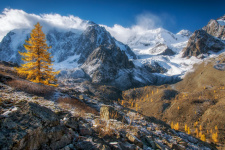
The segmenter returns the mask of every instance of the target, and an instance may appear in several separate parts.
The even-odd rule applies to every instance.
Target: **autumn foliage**
[[[54,77],[60,72],[54,72],[53,68],[52,67],[52,62],[51,57],[52,59],[51,53],[47,52],[51,47],[47,46],[46,39],[45,35],[42,30],[42,26],[38,23],[37,23],[34,28],[31,32],[30,37],[28,41],[26,39],[26,44],[24,44],[24,46],[27,51],[28,52],[19,52],[21,56],[22,54],[22,59],[25,63],[19,68],[16,68],[17,71],[19,75],[26,76],[27,79],[33,82],[37,83],[41,83],[47,85],[53,86],[57,86],[56,82],[57,82],[56,78]]]

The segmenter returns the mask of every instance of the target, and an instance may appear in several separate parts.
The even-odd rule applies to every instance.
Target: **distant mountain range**
[[[84,78],[95,83],[110,84],[122,89],[124,89],[152,84],[158,84],[173,83],[180,80],[180,79],[187,71],[191,69],[194,63],[197,63],[203,61],[198,56],[202,54],[208,54],[211,52],[219,52],[224,49],[224,41],[225,37],[224,26],[225,22],[223,16],[217,20],[211,20],[208,25],[197,31],[193,35],[190,31],[182,30],[178,34],[174,34],[162,28],[154,29],[136,33],[131,35],[125,43],[120,42],[113,36],[113,32],[106,26],[96,24],[90,21],[81,21],[85,26],[83,29],[74,27],[64,30],[60,27],[45,22],[43,25],[43,29],[46,34],[47,43],[53,47],[50,50],[55,61],[54,68],[61,71],[59,77],[74,78]],[[18,64],[23,63],[19,54],[18,51],[25,51],[23,45],[28,38],[32,28],[18,28],[8,32],[4,37],[0,43],[0,60],[5,61],[10,61]]]

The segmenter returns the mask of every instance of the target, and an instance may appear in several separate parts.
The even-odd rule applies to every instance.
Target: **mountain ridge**
[[[75,27],[70,23],[71,28],[61,29],[64,27],[56,25],[51,29],[49,24],[45,21],[44,24],[43,30],[47,31],[46,36],[48,44],[52,46],[51,52],[55,62],[54,66],[56,70],[60,70],[63,72],[58,76],[63,77],[70,77],[75,79],[80,78],[94,81],[92,74],[88,73],[86,67],[81,67],[86,63],[92,67],[96,66],[86,62],[86,60],[94,55],[93,51],[103,46],[107,49],[112,49],[112,55],[117,54],[117,49],[124,52],[133,65],[132,69],[124,68],[120,71],[117,69],[114,80],[111,84],[114,85],[124,80],[130,81],[129,86],[122,87],[124,88],[144,86],[150,84],[157,84],[173,83],[179,80],[183,76],[192,68],[194,64],[202,61],[201,59],[194,57],[190,59],[186,58],[182,58],[184,51],[181,50],[187,47],[191,47],[187,45],[192,33],[187,30],[182,30],[176,34],[174,34],[165,29],[161,28],[153,29],[129,34],[128,41],[124,44],[116,39],[108,26],[99,25],[91,21],[77,20],[75,18],[75,24],[79,27]],[[9,32],[3,39],[0,44],[0,60],[5,61],[10,61],[18,63],[23,63],[20,58],[18,51],[25,51],[23,46],[25,39],[29,39],[29,33],[30,29],[17,29]],[[112,66],[119,66],[120,62],[115,61],[115,64],[109,63],[111,68],[116,68]],[[100,71],[106,76],[109,72],[104,69]],[[104,64],[98,63],[96,63],[104,68]],[[96,73],[100,70],[93,69]],[[73,75],[76,73],[80,74],[77,76]],[[211,43],[209,41],[206,45]],[[193,56],[191,52],[190,57]],[[155,81],[151,82],[153,78]],[[67,76],[66,73],[70,73]],[[98,81],[100,82],[103,78]]]
[[[98,25],[93,22],[88,22],[87,26],[85,30],[69,30],[63,31],[57,28],[49,29],[46,35],[47,43],[53,47],[50,50],[55,62],[54,65],[57,70],[61,70],[62,72],[59,76],[71,77],[76,79],[79,78],[85,78],[86,81],[92,78],[92,82],[93,81],[97,81],[92,77],[96,77],[86,71],[82,66],[86,61],[92,55],[94,50],[100,47],[104,47],[112,52],[112,56],[116,54],[119,50],[122,58],[126,58],[126,62],[132,61],[138,58],[128,45],[124,44],[113,37],[110,34],[105,28]],[[146,70],[144,66],[140,67],[135,65],[131,68],[123,68],[119,69],[115,67],[120,65],[120,61],[114,61],[116,62],[110,63],[110,67],[116,68],[116,77],[117,78],[113,77],[114,81],[111,82],[111,84],[123,89],[138,86],[143,86],[149,84],[162,84],[166,83],[175,82],[180,79],[176,77],[168,77],[155,74],[156,75],[151,74],[150,70]],[[23,46],[25,39],[29,39],[29,33],[30,29],[18,29],[11,31],[5,36],[0,44],[0,52],[1,56],[0,60],[5,61],[11,61],[15,63],[23,63],[21,60],[21,56],[19,55],[18,50],[24,52],[25,50]],[[124,79],[128,79],[128,84],[121,85],[122,80],[126,80]],[[107,70],[102,70],[103,76],[107,76]],[[156,67],[154,72],[161,72],[156,70],[161,67]],[[94,70],[96,74],[100,70]],[[75,76],[74,73],[78,73],[80,75]],[[99,84],[101,82],[103,78],[99,80]],[[163,55],[167,55],[168,52],[163,54]],[[125,60],[121,59],[121,63]],[[105,67],[108,65],[100,65]],[[70,73],[67,76],[66,73]],[[4,52],[7,50],[7,53]],[[112,59],[116,60],[117,58]],[[129,63],[133,64],[132,62]]]

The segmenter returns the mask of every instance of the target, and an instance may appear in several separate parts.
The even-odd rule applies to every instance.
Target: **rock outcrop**
[[[177,35],[181,35],[183,37],[190,37],[192,33],[193,32],[191,32],[188,30],[182,30],[178,32]]]
[[[216,69],[221,71],[225,71],[225,63],[220,63],[222,64],[217,64],[213,67]]]
[[[160,55],[164,55],[171,56],[177,54],[175,52],[166,45],[164,44],[159,44],[155,46],[155,47],[150,50],[150,52],[156,54]]]
[[[216,37],[221,39],[224,40],[225,40],[225,18],[224,16],[222,17],[217,20],[211,19],[207,25],[202,28],[204,30],[209,34]]]
[[[163,55],[172,56],[176,54],[173,50],[167,47],[163,52],[158,55]]]
[[[127,122],[120,113],[111,106],[109,105],[104,105],[102,106],[101,107],[100,112],[100,116],[102,120],[108,121],[110,119],[115,119],[123,122]]]
[[[201,30],[196,30],[192,35],[189,40],[187,45],[183,50],[183,57],[199,56],[201,54],[206,54],[210,52],[210,51],[214,52],[218,52],[223,49],[224,49],[225,45],[221,40],[215,38],[211,35],[206,32],[207,31]]]
[[[60,123],[60,118],[53,112],[49,109],[34,103],[23,101],[19,101],[21,102],[16,103],[13,109],[4,113],[1,115],[0,130],[0,149],[4,150],[9,149],[15,149],[19,150],[28,149],[58,149],[62,148],[71,143],[73,139],[74,131],[69,129],[64,125]]]
[[[144,64],[144,68],[148,70],[149,72],[154,73],[166,73],[168,70],[159,65],[157,62],[152,63],[154,64],[147,64],[149,63]]]

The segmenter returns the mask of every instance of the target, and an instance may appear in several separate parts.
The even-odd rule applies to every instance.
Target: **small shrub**
[[[205,142],[206,140],[206,138],[204,134],[201,135],[201,140]]]
[[[95,131],[98,133],[99,137],[103,138],[106,137],[112,137],[116,134],[116,130],[115,130],[113,126],[112,128],[112,123],[110,121],[106,121],[100,120],[102,121],[98,120],[100,121],[95,123],[97,124],[96,127]]]
[[[23,91],[27,93],[36,95],[41,96],[45,96],[49,95],[53,93],[55,88],[53,87],[40,84],[35,83],[25,80],[18,80],[14,79],[16,80],[7,81],[7,83],[6,84],[16,89],[17,90]]]
[[[199,137],[199,133],[198,128],[196,128],[195,132],[196,134],[197,139]]]
[[[190,127],[188,127],[188,134],[190,135],[191,134]]]
[[[212,140],[216,143],[218,143],[218,133],[216,132],[217,133],[212,133]]]
[[[179,130],[179,123],[177,121],[177,125],[176,123],[173,127],[175,130]]]
[[[186,123],[185,125],[185,132],[189,131],[188,130],[188,127]]]
[[[171,124],[171,128],[174,129],[174,125],[172,120]]]

